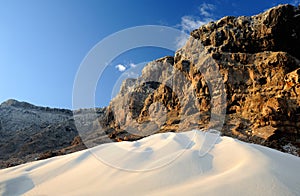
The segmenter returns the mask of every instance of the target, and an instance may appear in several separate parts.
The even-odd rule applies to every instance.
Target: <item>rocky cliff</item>
[[[53,156],[62,155],[84,149],[87,147],[83,143],[75,125],[74,118],[78,121],[77,126],[81,125],[88,130],[89,130],[94,134],[89,134],[89,138],[85,138],[87,144],[93,143],[95,145],[107,142],[103,139],[99,138],[99,134],[96,127],[93,126],[93,119],[89,118],[90,109],[72,111],[64,109],[59,109],[44,107],[39,107],[25,102],[21,102],[14,100],[8,100],[0,105],[0,168],[3,168],[16,165],[34,160],[48,158]],[[104,110],[98,108],[97,113],[99,119]],[[95,141],[95,134],[97,134],[97,141]]]
[[[191,32],[191,36],[183,48],[179,49],[174,56],[164,57],[148,64],[144,69],[141,77],[124,81],[120,94],[112,100],[107,110],[104,126],[110,126],[107,132],[114,140],[132,140],[159,132],[173,131],[175,132],[188,130],[192,128],[215,128],[227,135],[247,141],[261,144],[294,154],[299,156],[300,140],[300,86],[300,51],[300,8],[289,5],[280,5],[258,15],[249,17],[226,17],[203,26]]]

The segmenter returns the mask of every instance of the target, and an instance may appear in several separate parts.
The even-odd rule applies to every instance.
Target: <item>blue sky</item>
[[[142,25],[162,25],[177,28],[186,32],[210,20],[215,20],[227,15],[239,16],[256,14],[281,3],[299,4],[299,0],[273,1],[254,0],[250,1],[238,0],[213,0],[209,1],[195,0],[176,1],[168,0],[161,1],[155,0],[106,0],[25,0],[0,0],[0,94],[0,102],[13,98],[22,101],[26,101],[38,105],[63,108],[72,108],[72,96],[73,84],[79,65],[94,45],[106,37],[118,31],[131,27]],[[111,97],[113,85],[123,72],[134,65],[152,60],[167,55],[172,55],[174,51],[151,47],[129,51],[111,62],[104,75],[99,81],[95,101],[97,106],[103,106],[107,105]]]

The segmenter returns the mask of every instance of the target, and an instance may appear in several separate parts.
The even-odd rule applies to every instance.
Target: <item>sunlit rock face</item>
[[[106,123],[110,128],[108,133],[112,139],[121,140],[134,140],[154,133],[170,131],[179,132],[188,130],[192,128],[216,128],[225,135],[236,137],[240,139],[265,145],[297,155],[299,152],[300,140],[300,99],[298,95],[300,91],[299,84],[300,52],[300,8],[289,5],[280,5],[255,16],[247,17],[225,17],[215,22],[211,22],[191,32],[191,36],[185,45],[175,53],[174,57],[165,57],[152,62],[145,66],[141,76],[136,79],[129,79],[124,82],[119,95],[111,101],[106,114]],[[288,150],[282,147],[290,144],[294,150]]]

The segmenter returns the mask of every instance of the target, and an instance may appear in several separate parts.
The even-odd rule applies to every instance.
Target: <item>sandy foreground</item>
[[[300,195],[300,158],[258,145],[245,143],[228,137],[218,137],[206,134],[200,131],[194,130],[189,132],[156,134],[135,142],[125,142],[105,144],[86,150],[67,155],[30,163],[6,169],[0,170],[0,195],[133,195],[254,195]],[[213,145],[209,146],[213,141]]]

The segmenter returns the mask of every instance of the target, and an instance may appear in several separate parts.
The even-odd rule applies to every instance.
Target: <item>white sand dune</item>
[[[183,133],[167,133],[154,135],[135,142],[124,142],[101,145],[92,149],[49,159],[30,163],[6,169],[0,170],[0,195],[7,195],[205,195],[300,195],[300,158],[261,146],[242,142],[228,137],[220,137],[215,145],[207,154],[203,153],[199,155],[199,149],[205,149],[205,133],[198,131],[192,131]]]

